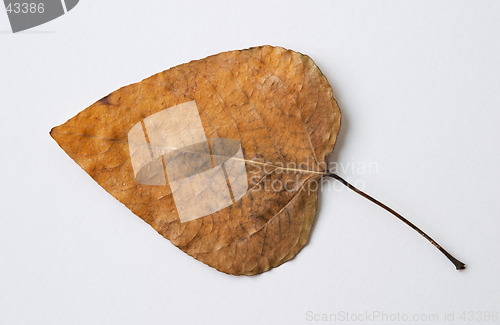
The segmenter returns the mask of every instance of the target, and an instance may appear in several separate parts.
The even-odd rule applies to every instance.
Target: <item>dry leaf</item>
[[[340,127],[340,111],[333,97],[330,85],[318,68],[308,56],[278,47],[263,46],[245,50],[227,52],[177,66],[137,83],[122,88],[101,99],[62,125],[54,128],[50,134],[70,157],[107,191],[179,248],[195,258],[225,273],[250,275],[264,272],[293,258],[307,242],[317,209],[318,184]]]

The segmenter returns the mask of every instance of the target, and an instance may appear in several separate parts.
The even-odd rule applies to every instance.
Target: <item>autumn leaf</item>
[[[307,242],[316,213],[318,200],[318,184],[326,169],[326,163],[333,149],[340,126],[341,114],[327,79],[308,56],[278,47],[264,46],[245,50],[226,52],[177,66],[134,84],[122,88],[103,98],[51,131],[51,135],[68,155],[108,192],[184,252],[222,272],[238,275],[250,275],[264,272],[293,258]]]
[[[333,149],[340,126],[340,111],[327,80],[309,57],[280,47],[263,46],[246,50],[227,52],[175,67],[137,83],[122,88],[101,99],[62,125],[53,129],[50,134],[66,152],[95,180],[107,191],[179,248],[195,258],[225,273],[252,275],[266,271],[293,258],[307,242],[317,209],[319,182],[323,176],[332,178],[394,215],[424,237],[445,255],[459,271],[466,265],[455,258],[424,232],[400,214],[328,170],[326,163]]]

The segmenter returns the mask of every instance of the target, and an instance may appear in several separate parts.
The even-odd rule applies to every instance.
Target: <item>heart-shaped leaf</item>
[[[263,46],[245,50],[222,53],[175,67],[134,84],[122,88],[101,99],[62,125],[54,128],[50,134],[70,157],[108,192],[184,252],[222,272],[249,275],[263,272],[292,259],[307,242],[317,209],[318,183],[339,132],[341,115],[328,81],[309,57],[280,47]]]

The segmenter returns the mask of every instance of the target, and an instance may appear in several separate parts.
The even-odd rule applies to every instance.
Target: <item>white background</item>
[[[20,34],[11,34],[6,13],[0,9],[1,206],[0,215],[0,324],[288,324],[335,323],[308,321],[308,315],[381,312],[393,317],[398,313],[425,319],[430,314],[438,314],[439,321],[413,323],[445,324],[444,315],[455,313],[455,324],[473,324],[487,312],[500,312],[500,206],[499,202],[500,42],[500,1],[328,1],[236,2],[98,1],[82,0],[71,12],[53,21]],[[321,195],[318,217],[310,241],[294,260],[256,277],[227,276],[184,254],[102,189],[62,151],[49,136],[48,131],[112,91],[179,64],[228,50],[241,49],[264,44],[278,45],[310,55],[329,79],[343,112],[343,124],[334,159],[345,166],[373,162],[379,167],[370,173],[358,173],[348,168],[338,173],[352,181],[362,181],[364,189],[408,217],[469,266],[460,273],[431,244],[394,217],[354,193],[330,182]],[[461,313],[474,310],[476,321],[460,320]],[[389,324],[379,317],[375,324]]]

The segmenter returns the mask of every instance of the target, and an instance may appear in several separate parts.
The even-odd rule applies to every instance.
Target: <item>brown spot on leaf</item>
[[[110,105],[109,98],[110,100],[110,96],[112,94],[110,94],[106,96],[105,96],[98,101],[101,105]]]

